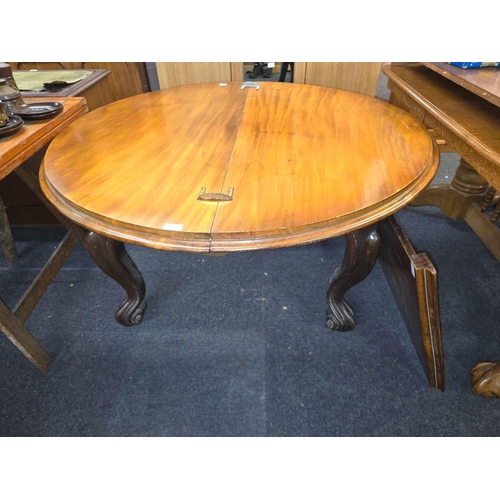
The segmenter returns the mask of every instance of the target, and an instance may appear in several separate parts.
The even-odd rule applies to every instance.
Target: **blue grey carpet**
[[[142,272],[147,286],[148,310],[141,326],[126,329],[115,322],[113,313],[124,296],[122,289],[96,267],[82,248],[77,247],[26,324],[54,358],[48,373],[40,374],[4,336],[0,334],[0,436],[500,436],[500,401],[481,398],[472,394],[469,370],[476,362],[500,358],[498,291],[500,265],[465,224],[447,219],[435,209],[404,209],[397,217],[417,250],[427,252],[438,269],[447,383],[446,393],[429,387],[379,264],[365,281],[348,292],[347,298],[356,311],[357,329],[348,333],[331,333],[325,326],[325,292],[328,280],[344,253],[344,238],[284,250],[243,253],[217,257],[161,252],[128,245],[129,252]],[[1,259],[0,298],[12,308],[65,233],[56,229],[16,229],[14,233],[21,259],[11,268]]]

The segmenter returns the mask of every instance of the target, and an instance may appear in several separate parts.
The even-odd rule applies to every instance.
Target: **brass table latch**
[[[197,199],[203,201],[232,201],[233,197],[234,187],[229,187],[228,194],[220,193],[206,193],[206,188],[202,187],[199,195]]]

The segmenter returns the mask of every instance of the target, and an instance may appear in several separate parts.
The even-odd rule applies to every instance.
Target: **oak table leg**
[[[494,362],[480,362],[473,367],[471,371],[473,392],[478,395],[488,398],[500,398],[500,361]]]
[[[354,312],[351,306],[345,301],[344,296],[349,289],[366,278],[371,271],[376,261],[380,246],[380,238],[376,230],[375,224],[346,235],[347,245],[344,259],[332,276],[327,291],[327,317],[326,324],[331,330],[346,331],[354,330],[355,325]]]
[[[100,235],[93,232],[87,232],[84,237],[83,244],[101,270],[123,287],[127,294],[127,298],[123,301],[115,314],[115,318],[117,322],[125,326],[133,326],[141,323],[147,306],[145,300],[145,285],[142,276],[140,272],[126,251],[123,243]]]

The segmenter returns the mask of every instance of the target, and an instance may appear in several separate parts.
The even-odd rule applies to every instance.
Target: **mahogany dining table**
[[[280,248],[312,243],[343,235],[348,240],[344,259],[332,276],[327,289],[326,325],[332,330],[347,331],[355,327],[354,312],[343,295],[372,271],[381,244],[376,224],[412,202],[430,183],[439,167],[439,148],[420,121],[410,114],[386,102],[357,93],[311,85],[265,82],[247,85],[243,82],[221,82],[180,86],[130,97],[94,110],[68,126],[50,144],[40,169],[40,183],[44,194],[58,211],[84,230],[80,239],[98,266],[125,289],[127,296],[114,315],[118,322],[129,327],[142,322],[146,308],[144,279],[125,249],[124,242],[159,250],[218,254]]]

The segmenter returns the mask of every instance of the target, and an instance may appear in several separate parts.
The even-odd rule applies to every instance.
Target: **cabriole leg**
[[[380,245],[380,240],[375,224],[346,235],[347,245],[343,262],[338,267],[330,280],[327,292],[327,317],[326,324],[331,330],[346,331],[354,330],[355,325],[353,308],[344,300],[344,295],[350,288],[364,280],[370,273],[376,261]]]
[[[93,232],[88,232],[84,237],[83,244],[101,270],[123,287],[127,294],[127,298],[122,303],[115,314],[116,321],[125,326],[133,326],[141,323],[146,309],[145,294],[145,285],[141,274],[132,260],[126,251],[123,243],[100,235]]]

